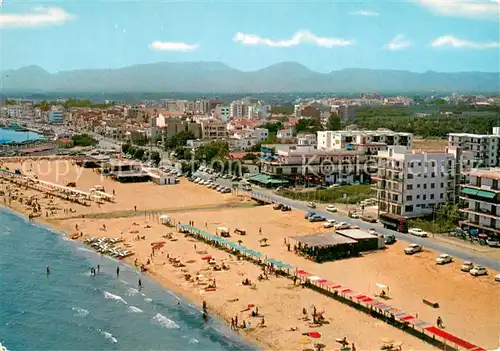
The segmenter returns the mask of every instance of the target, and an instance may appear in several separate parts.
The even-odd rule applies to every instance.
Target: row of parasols
[[[207,232],[184,223],[178,223],[179,228],[183,231],[187,231],[192,234],[198,235],[206,239],[220,244],[238,251],[246,255],[254,258],[259,259],[265,258],[266,262],[273,265],[276,268],[288,270],[293,269],[294,267],[281,261],[268,257],[261,253],[238,244],[226,239],[227,238],[220,237]]]

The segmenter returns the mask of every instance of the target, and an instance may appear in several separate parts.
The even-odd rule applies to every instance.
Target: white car
[[[378,234],[374,228],[370,228],[368,231],[369,234],[377,236],[375,235],[379,235]]]
[[[462,264],[461,269],[461,271],[466,272],[470,272],[471,269],[474,268],[474,263],[470,261],[466,261]]]
[[[350,224],[346,222],[342,222],[335,224],[334,227],[336,230],[348,229],[350,226]]]
[[[324,228],[333,228],[338,222],[336,220],[330,219],[326,221],[323,225]]]
[[[487,245],[491,247],[500,247],[500,241],[498,239],[494,238],[488,238],[486,241]]]
[[[417,253],[422,251],[422,246],[417,244],[411,244],[411,245],[405,248],[404,250],[405,254],[410,255]]]
[[[488,273],[486,268],[481,266],[475,266],[475,267],[471,269],[469,273],[473,276],[476,276],[487,275]]]
[[[336,212],[339,210],[333,205],[328,205],[326,208],[327,211],[332,212]]]
[[[495,281],[500,282],[500,274],[497,274],[495,277]]]
[[[313,202],[308,202],[307,205],[307,207],[315,209],[313,208],[316,208],[316,204]]]
[[[448,263],[452,262],[453,260],[451,256],[447,254],[442,254],[437,258],[436,259],[436,264],[442,265]]]
[[[408,233],[419,237],[426,237],[428,236],[427,232],[426,232],[419,228],[410,228],[408,231]]]

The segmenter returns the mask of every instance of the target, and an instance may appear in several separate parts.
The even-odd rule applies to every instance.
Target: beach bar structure
[[[358,244],[357,246],[360,251],[367,251],[380,249],[385,247],[384,238],[373,235],[365,231],[358,229],[347,229],[343,230],[337,230],[336,232],[337,234],[350,239],[355,240]]]
[[[356,256],[358,256],[360,251],[357,241],[353,239],[337,234],[333,232],[328,233],[288,237],[296,243],[295,247],[297,251],[305,256],[305,257],[317,262],[329,261]]]
[[[99,168],[103,167],[110,162],[110,157],[105,155],[85,155],[87,156],[82,156],[77,159],[75,163],[79,166],[81,167],[88,168]]]

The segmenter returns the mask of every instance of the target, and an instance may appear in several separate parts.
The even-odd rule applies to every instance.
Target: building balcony
[[[488,231],[498,233],[500,234],[500,229],[489,227],[481,224],[477,222],[467,221],[461,221],[458,223],[462,226],[466,226],[484,230],[484,231]]]
[[[461,185],[462,188],[469,188],[479,190],[488,191],[498,193],[500,193],[500,189],[496,189],[492,187],[486,186],[478,186],[468,183]]]
[[[493,211],[487,211],[479,209],[463,208],[465,209],[459,209],[459,212],[477,215],[484,217],[500,220],[500,216]]]

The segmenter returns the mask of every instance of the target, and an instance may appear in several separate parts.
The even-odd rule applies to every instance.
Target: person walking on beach
[[[263,228],[259,227],[259,235],[262,235],[262,229]]]
[[[118,265],[117,267],[116,270],[117,279],[119,276],[120,270]]]
[[[444,329],[444,327],[442,319],[440,316],[438,316],[437,321],[437,326],[440,328]]]
[[[137,209],[137,206],[134,206],[134,211],[138,210]]]

